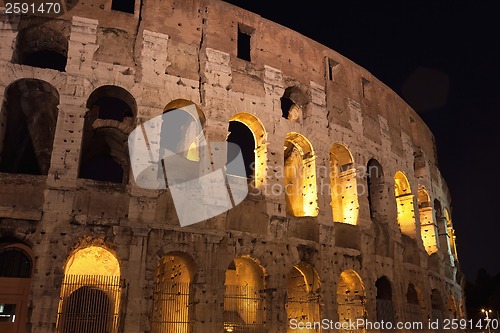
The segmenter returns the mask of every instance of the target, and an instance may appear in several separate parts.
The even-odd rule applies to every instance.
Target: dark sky
[[[491,274],[500,273],[500,194],[500,177],[497,163],[500,150],[500,22],[494,1],[425,0],[380,0],[376,1],[336,0],[327,1],[313,0],[299,2],[259,0],[227,0],[232,3],[299,32],[337,51],[368,70],[402,97],[418,112],[433,132],[437,143],[440,169],[449,186],[452,197],[452,219],[456,230],[460,264],[468,279],[474,280],[478,269],[483,267]]]

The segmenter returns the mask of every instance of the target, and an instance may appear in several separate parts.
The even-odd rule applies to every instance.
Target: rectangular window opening
[[[254,29],[244,25],[240,24],[238,25],[237,46],[237,57],[247,61],[251,61],[251,39]]]
[[[135,4],[135,0],[112,0],[112,4],[111,9],[114,10],[132,14],[134,14]]]
[[[362,78],[362,97],[368,100],[371,100],[371,82],[364,78]]]
[[[327,73],[326,73],[328,81],[335,81],[335,75],[338,69],[338,67],[339,63],[332,59],[327,57],[326,60],[326,69]]]

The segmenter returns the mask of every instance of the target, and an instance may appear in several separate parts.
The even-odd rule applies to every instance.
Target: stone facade
[[[291,318],[312,321],[325,318],[340,322],[363,317],[372,322],[384,319],[395,322],[464,317],[462,279],[455,247],[448,189],[438,169],[433,135],[416,113],[397,95],[368,72],[340,54],[297,33],[251,13],[218,0],[136,1],[133,14],[114,9],[109,0],[90,0],[78,4],[69,12],[52,20],[3,16],[0,37],[0,92],[4,100],[0,115],[0,254],[9,259],[14,248],[28,258],[32,267],[29,288],[20,280],[17,292],[8,277],[0,277],[0,303],[17,304],[18,326],[5,326],[6,332],[232,332],[286,332]],[[255,169],[249,196],[239,205],[221,215],[188,227],[180,227],[169,190],[149,190],[138,187],[128,165],[127,136],[137,125],[163,113],[171,102],[195,103],[204,115],[204,133],[208,141],[226,141],[231,121],[242,123],[254,133],[250,149],[255,152]],[[65,293],[70,275],[119,276],[119,291],[108,297],[116,321],[106,326],[71,330],[64,324],[72,291]],[[187,301],[177,299],[185,314],[171,314],[170,303],[158,301],[163,279],[187,286]],[[108,169],[93,158],[106,155],[121,170],[117,180],[95,175]],[[109,102],[128,110],[119,117],[102,115]],[[255,300],[237,288],[231,297],[228,286],[251,286]],[[307,169],[303,174],[290,176],[286,168],[295,163]],[[119,270],[99,272],[99,266],[116,260]],[[294,195],[281,190],[287,183],[298,188]],[[80,283],[79,287],[96,285],[94,280]],[[84,253],[85,249],[101,249],[94,255]]]

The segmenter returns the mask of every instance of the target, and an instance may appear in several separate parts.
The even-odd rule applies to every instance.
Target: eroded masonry
[[[128,1],[91,0],[79,3],[69,12],[53,20],[31,17],[2,16],[0,51],[0,93],[3,97],[0,118],[0,332],[89,333],[293,332],[290,321],[311,322],[327,319],[342,323],[356,320],[410,322],[465,317],[462,275],[458,263],[449,192],[438,168],[433,135],[416,113],[397,95],[368,72],[332,50],[280,25],[218,0],[142,0]],[[144,189],[133,178],[127,138],[135,128],[154,117],[195,104],[207,142],[226,141],[240,145],[250,192],[244,201],[230,210],[198,224],[180,228],[170,189]],[[185,158],[195,163],[199,158],[199,141],[182,139],[172,145],[185,147]],[[185,116],[182,123],[188,128],[192,118]]]

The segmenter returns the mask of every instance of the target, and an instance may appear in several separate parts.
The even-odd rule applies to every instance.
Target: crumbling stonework
[[[464,318],[462,279],[457,258],[448,189],[438,169],[432,132],[405,102],[371,74],[338,53],[295,32],[219,0],[135,1],[134,14],[112,9],[111,1],[92,0],[79,3],[71,11],[54,20],[21,19],[3,15],[0,36],[0,93],[4,97],[0,115],[0,274],[0,304],[16,304],[16,323],[0,323],[1,332],[242,332],[287,332],[289,320],[316,321],[326,318],[339,322],[358,319],[426,322],[430,319]],[[137,187],[130,168],[126,136],[138,125],[168,110],[173,105],[196,104],[204,118],[203,129],[208,142],[230,140],[229,123],[240,122],[252,132],[248,145],[255,167],[247,199],[224,214],[188,227],[180,227],[169,190],[150,190]],[[8,271],[1,262],[22,261],[19,271]],[[96,306],[103,317],[93,317],[85,300]],[[21,276],[23,266],[30,274]]]

